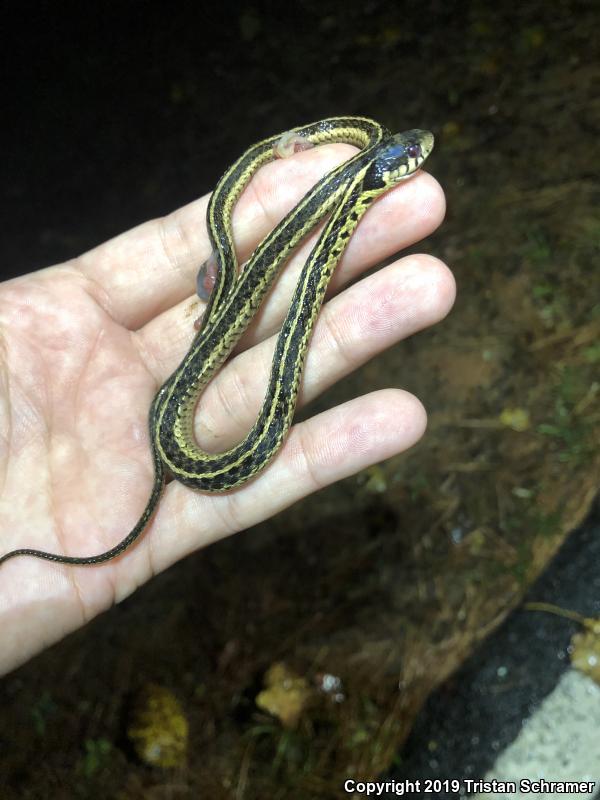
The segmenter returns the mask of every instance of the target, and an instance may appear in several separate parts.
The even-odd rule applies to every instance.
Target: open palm
[[[69,262],[0,285],[0,555],[16,547],[33,547],[64,554],[86,556],[105,551],[123,538],[136,522],[146,502],[153,479],[147,424],[148,408],[157,389],[172,372],[190,344],[202,305],[192,296],[196,271],[210,253],[204,220],[206,197],[162,219],[149,222]],[[26,557],[9,560],[0,567],[0,672],[5,672],[131,593],[137,586],[192,550],[263,520],[310,492],[410,447],[425,431],[425,415],[419,400],[397,388],[368,394],[294,426],[280,454],[261,475],[236,491],[220,495],[201,495],[172,482],[167,487],[158,511],[138,543],[116,560],[94,567],[71,567]],[[385,347],[443,317],[452,305],[455,285],[445,265],[429,256],[407,256],[342,291],[343,286],[368,268],[433,231],[444,216],[443,194],[431,175],[420,173],[376,202],[359,227],[332,282],[332,296],[321,312],[309,351],[299,401],[305,403]],[[199,403],[196,433],[202,445],[219,452],[247,432],[262,402],[276,331],[309,242],[293,260],[226,368],[213,382]],[[329,145],[265,166],[254,178],[236,208],[233,225],[240,261],[322,175],[354,151],[346,145]]]

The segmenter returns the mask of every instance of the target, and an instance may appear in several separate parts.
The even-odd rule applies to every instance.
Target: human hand
[[[152,396],[177,365],[193,337],[198,302],[191,299],[196,272],[210,251],[205,225],[206,196],[163,219],[148,222],[67,263],[6,282],[0,288],[0,555],[20,546],[85,557],[111,548],[133,527],[146,502],[153,481],[147,419]],[[191,551],[268,518],[313,491],[407,449],[422,436],[427,418],[418,399],[397,388],[367,394],[294,426],[278,456],[258,477],[235,491],[220,495],[197,494],[174,481],[167,486],[157,514],[142,537],[118,559],[95,567],[71,567],[26,557],[13,559],[0,566],[0,672],[6,672],[134,591],[139,585]],[[309,349],[299,400],[299,408],[384,348],[444,317],[454,301],[454,282],[448,269],[436,259],[425,255],[403,257],[349,288],[342,287],[367,269],[432,232],[444,216],[444,200],[440,187],[430,175],[420,172],[379,199],[363,218],[332,280],[330,298],[321,311]],[[205,392],[198,406],[196,433],[201,445],[217,452],[240,440],[250,427],[262,402],[276,333],[293,285],[314,238],[297,252],[230,361]],[[234,210],[233,225],[240,262],[245,260],[260,240],[324,173],[355,151],[347,145],[327,145],[266,165],[253,179]]]

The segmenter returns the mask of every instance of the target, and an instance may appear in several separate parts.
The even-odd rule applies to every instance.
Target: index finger
[[[114,238],[79,257],[75,263],[84,276],[100,286],[106,299],[106,309],[117,322],[131,329],[140,328],[160,313],[172,307],[194,293],[196,275],[201,265],[211,253],[205,220],[209,194],[163,217],[146,222]],[[232,221],[236,250],[241,261],[323,175],[356,152],[353,146],[341,144],[324,145],[266,165],[254,176],[235,207]]]

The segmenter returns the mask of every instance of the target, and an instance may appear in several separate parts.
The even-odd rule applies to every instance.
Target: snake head
[[[421,166],[433,150],[434,142],[433,134],[428,131],[416,129],[393,135],[380,144],[373,155],[373,160],[365,175],[364,184],[367,189],[378,190],[384,190],[409,177]]]

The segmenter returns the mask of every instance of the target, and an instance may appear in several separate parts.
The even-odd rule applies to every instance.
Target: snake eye
[[[412,158],[417,158],[422,155],[421,146],[418,144],[411,144],[407,149],[408,156]]]

